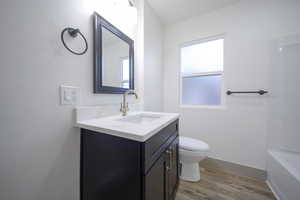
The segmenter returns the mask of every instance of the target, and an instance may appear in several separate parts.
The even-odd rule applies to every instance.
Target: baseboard
[[[264,181],[266,181],[267,177],[267,174],[265,170],[258,169],[238,164],[225,161],[212,158],[207,158],[200,162],[200,167],[206,168],[210,168],[221,169],[230,173],[234,173],[238,175],[245,176],[257,179]]]
[[[276,199],[277,200],[281,200],[279,196],[276,192],[274,188],[273,188],[271,183],[267,180],[266,179],[266,183],[272,192]]]

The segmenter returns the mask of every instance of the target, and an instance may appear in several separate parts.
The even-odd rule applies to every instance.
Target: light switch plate
[[[80,89],[79,87],[69,86],[61,85],[60,88],[60,101],[61,105],[77,105],[79,104],[80,96]]]

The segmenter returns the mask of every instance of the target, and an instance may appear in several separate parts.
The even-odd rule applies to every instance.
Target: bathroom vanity
[[[117,200],[121,199],[128,200],[174,200],[179,178],[178,137],[178,121],[179,115],[171,113],[160,113],[138,112],[123,116],[118,115],[116,116],[77,121],[76,125],[81,128],[81,196],[81,200]]]
[[[178,121],[179,115],[174,113],[133,112],[127,115],[128,107],[126,100],[127,94],[136,94],[134,90],[134,60],[133,56],[134,52],[134,41],[127,36],[113,25],[98,14],[94,12],[94,93],[102,93],[123,94],[123,100],[121,108],[122,115],[118,114],[114,116],[107,116],[93,108],[84,108],[76,110],[77,115],[76,126],[81,128],[81,151],[80,174],[80,190],[81,200],[174,200],[179,178],[178,155],[179,140],[178,137]],[[122,77],[129,77],[124,81]]]

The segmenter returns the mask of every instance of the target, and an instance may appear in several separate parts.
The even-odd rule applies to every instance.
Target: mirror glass
[[[102,25],[102,85],[105,86],[129,89],[129,83],[130,71],[129,64],[130,48],[129,44],[107,29]]]

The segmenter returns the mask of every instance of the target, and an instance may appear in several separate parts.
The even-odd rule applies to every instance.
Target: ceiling
[[[200,15],[214,10],[220,8],[224,7],[228,5],[233,4],[239,1],[240,0],[147,0],[150,5],[154,10],[156,14],[157,14],[164,24],[171,24],[191,17]]]

